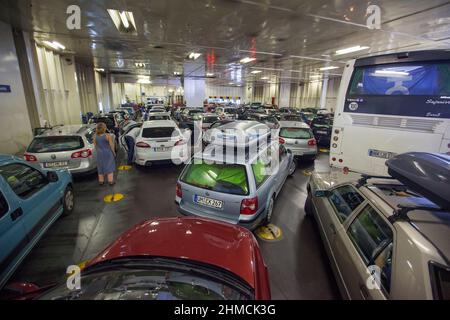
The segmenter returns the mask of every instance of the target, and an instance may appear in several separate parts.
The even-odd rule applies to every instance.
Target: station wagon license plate
[[[165,152],[169,150],[171,148],[165,147],[155,147],[154,150],[156,152]]]
[[[64,167],[68,166],[68,161],[61,161],[57,162],[50,162],[44,163],[44,167],[47,168],[49,168]]]
[[[327,133],[327,131],[316,131],[317,134],[322,134],[326,135]]]
[[[385,159],[390,159],[396,155],[395,153],[391,152],[377,150],[373,149],[369,149],[369,151],[368,153],[370,157],[375,157]]]
[[[223,201],[209,198],[197,195],[194,195],[194,202],[197,204],[213,208],[220,209],[223,207]]]

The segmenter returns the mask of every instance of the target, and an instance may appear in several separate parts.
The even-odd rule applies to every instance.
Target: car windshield
[[[327,118],[323,117],[325,118],[317,118],[313,120],[313,125],[323,125],[332,126],[333,124],[333,120],[331,118]]]
[[[206,123],[213,123],[219,120],[219,117],[215,116],[207,116],[203,117],[203,122]]]
[[[302,120],[301,116],[295,115],[282,115],[281,119],[283,120],[281,121],[292,121],[303,122],[303,118]]]
[[[152,128],[144,128],[142,131],[142,137],[145,138],[163,138],[172,137],[173,132],[175,131],[175,127],[156,127]]]
[[[47,137],[36,137],[31,143],[27,151],[33,153],[58,152],[66,151],[70,151],[80,149],[84,147],[84,142],[80,136],[51,136]]]
[[[170,117],[166,115],[152,115],[154,116],[149,116],[148,120],[150,121],[155,120],[170,120]]]
[[[185,171],[181,179],[181,181],[194,186],[214,191],[239,195],[244,195],[248,194],[248,187],[247,176],[245,166],[234,164],[207,164],[205,161],[200,163],[191,163]]]
[[[310,130],[306,128],[289,128],[285,127],[280,129],[280,131],[279,136],[284,138],[293,139],[308,139],[312,138],[312,135]]]
[[[190,110],[189,113],[191,115],[199,113],[203,113],[203,110]]]
[[[197,267],[189,264],[183,265],[179,263],[173,265],[167,264],[157,264],[130,263],[109,267],[100,267],[94,271],[89,272],[81,277],[81,290],[69,290],[65,282],[37,298],[43,300],[250,300],[253,295],[251,291],[242,285],[242,280],[232,279],[228,273],[221,274],[220,269],[211,267],[211,271],[204,267]]]

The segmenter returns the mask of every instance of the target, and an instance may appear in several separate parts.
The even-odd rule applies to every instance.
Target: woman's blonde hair
[[[106,124],[102,122],[98,122],[100,123],[97,123],[96,130],[96,134],[98,135],[105,134],[107,129]]]

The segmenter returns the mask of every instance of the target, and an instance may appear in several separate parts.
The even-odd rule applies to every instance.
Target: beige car
[[[397,180],[363,176],[353,173],[346,174],[336,171],[322,173],[313,173],[307,187],[308,195],[305,205],[306,216],[313,216],[317,223],[343,299],[450,299],[450,213],[446,210],[441,209],[429,200]]]

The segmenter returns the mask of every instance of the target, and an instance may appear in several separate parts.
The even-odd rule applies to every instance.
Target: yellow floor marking
[[[107,203],[116,202],[122,200],[124,197],[124,195],[119,193],[114,193],[116,194],[110,194],[105,196],[103,200]]]
[[[269,225],[259,227],[256,231],[255,234],[261,239],[267,241],[276,241],[280,240],[282,236],[282,232],[280,228],[272,224],[267,224]]]
[[[128,171],[132,169],[132,166],[126,165],[122,165],[118,167],[118,170],[123,171]]]
[[[313,172],[308,170],[304,170],[302,171],[303,175],[307,176],[311,176],[312,173]]]
[[[321,152],[324,153],[329,153],[330,150],[325,148],[322,148],[318,150]]]

